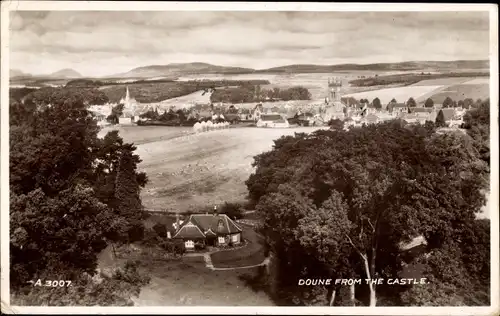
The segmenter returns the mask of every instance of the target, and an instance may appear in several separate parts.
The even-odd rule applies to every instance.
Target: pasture
[[[180,212],[193,211],[200,208],[225,202],[237,202],[246,199],[247,191],[244,182],[253,171],[251,164],[255,155],[272,149],[273,141],[283,135],[292,135],[296,132],[311,132],[319,127],[290,128],[289,129],[237,128],[210,131],[197,134],[192,134],[190,129],[155,126],[131,126],[119,128],[120,133],[126,142],[133,142],[137,144],[137,152],[143,161],[137,168],[147,173],[150,181],[142,191],[142,201],[146,208],[167,210],[174,212]]]
[[[357,99],[365,98],[371,101],[377,96],[383,105],[387,104],[394,98],[399,102],[406,102],[411,96],[419,103],[424,103],[427,98],[432,98],[436,104],[441,104],[448,95],[454,100],[462,100],[466,98],[471,98],[475,100],[479,98],[484,99],[489,98],[489,79],[483,77],[479,78],[467,77],[452,77],[448,78],[442,78],[425,80],[408,86],[381,89],[349,94],[344,97],[353,97]]]
[[[137,126],[133,125],[127,126],[121,126],[109,126],[102,128],[98,135],[98,136],[102,138],[110,131],[117,130],[125,142],[133,143],[137,145],[153,142],[163,141],[182,136],[185,136],[193,133],[192,127],[178,127],[156,126]]]

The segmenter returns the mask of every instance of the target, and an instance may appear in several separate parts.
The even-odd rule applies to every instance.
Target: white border
[[[360,3],[274,3],[188,2],[135,2],[45,1],[2,1],[1,6],[1,122],[1,162],[0,166],[1,184],[1,193],[0,197],[1,209],[1,285],[2,312],[11,313],[42,314],[46,313],[61,314],[86,314],[91,313],[122,314],[205,314],[213,313],[224,314],[273,314],[280,315],[303,314],[374,315],[378,314],[397,315],[500,315],[498,302],[499,296],[499,257],[498,170],[499,153],[498,148],[498,9],[495,4],[440,4],[418,3],[413,4],[397,3],[386,4]],[[307,307],[221,307],[215,306],[177,307],[28,307],[10,306],[10,295],[8,267],[9,263],[9,157],[8,132],[9,112],[8,108],[9,54],[8,44],[9,40],[9,11],[20,10],[41,10],[64,11],[94,10],[105,11],[137,11],[138,7],[142,11],[266,11],[387,11],[490,11],[490,88],[491,114],[491,208],[490,212],[491,228],[491,307]]]

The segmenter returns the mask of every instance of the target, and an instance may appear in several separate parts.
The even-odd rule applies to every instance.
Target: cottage
[[[226,214],[193,214],[181,224],[177,224],[178,228],[173,236],[173,239],[179,239],[183,241],[187,250],[194,250],[196,243],[204,245],[219,246],[233,244],[239,244],[241,241],[241,237],[242,229],[232,220]]]

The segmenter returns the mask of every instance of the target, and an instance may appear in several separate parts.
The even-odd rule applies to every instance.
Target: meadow
[[[489,78],[479,77],[481,78],[467,77],[452,77],[448,78],[443,78],[424,80],[414,84],[407,86],[380,89],[357,93],[348,94],[344,97],[353,97],[357,99],[365,98],[371,101],[378,96],[382,104],[386,104],[394,98],[399,102],[405,102],[412,96],[419,104],[423,104],[427,98],[432,98],[436,104],[441,104],[446,97],[450,97],[454,100],[462,100],[466,98],[471,98],[475,100],[479,98],[484,99],[489,98]]]
[[[255,155],[272,149],[273,141],[283,135],[292,135],[296,132],[310,132],[318,128],[310,127],[282,129],[266,129],[246,127],[211,131],[198,134],[192,134],[190,129],[172,127],[152,126],[129,126],[117,128],[125,141],[135,143],[142,162],[139,166],[139,170],[147,173],[150,181],[142,191],[142,201],[146,208],[150,209],[177,212],[195,211],[202,207],[221,204],[225,202],[241,202],[246,198],[247,192],[244,182],[253,171],[251,164]],[[101,134],[105,133],[104,129]]]

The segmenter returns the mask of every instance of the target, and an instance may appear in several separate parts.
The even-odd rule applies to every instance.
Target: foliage
[[[416,107],[417,105],[415,100],[411,97],[407,100],[406,105],[409,107]]]
[[[73,79],[75,80],[71,80],[66,83],[65,87],[69,88],[70,87],[89,88],[96,88],[104,85],[104,83],[98,80],[82,79]]]
[[[376,98],[372,101],[372,103],[374,107],[374,108],[379,109],[383,108],[382,107],[382,105],[380,100],[378,97]]]
[[[268,80],[193,80],[185,81],[160,80],[156,81],[138,81],[134,83],[128,83],[130,94],[140,103],[154,103],[190,94],[201,90],[216,89],[222,87],[248,85],[269,84]],[[125,88],[123,84],[114,84],[103,88],[102,91],[106,94],[110,101],[117,103],[125,94]]]
[[[490,100],[488,99],[483,102],[476,108],[469,111],[465,114],[463,119],[464,121],[463,128],[466,129],[468,135],[474,140],[474,144],[480,154],[482,160],[490,164]]]
[[[136,164],[133,156],[130,151],[126,151],[121,154],[117,169],[115,189],[115,197],[117,202],[116,209],[119,215],[129,220],[130,227],[128,229],[128,242],[138,241],[142,239],[144,231],[142,220],[143,220],[143,209],[140,197],[140,187],[136,177]]]
[[[339,119],[333,119],[329,121],[328,124],[329,125],[331,129],[336,130],[343,130],[344,126],[344,121]]]
[[[110,277],[104,274],[97,275],[93,277],[85,273],[73,279],[71,287],[58,287],[49,289],[42,287],[38,287],[25,288],[14,295],[14,299],[19,305],[44,306],[133,306],[134,304],[130,297],[139,295],[141,287],[149,283],[150,278],[139,273],[136,262],[127,262],[124,268],[116,270]],[[52,279],[62,279],[53,275]]]
[[[115,199],[115,179],[118,173],[136,176],[136,185],[141,188],[147,181],[145,174],[135,172],[135,166],[140,160],[132,153],[136,148],[130,144],[125,144],[115,131],[101,140],[97,136],[99,129],[92,113],[86,109],[89,105],[108,101],[101,92],[92,89],[56,88],[43,88],[28,94],[23,103],[11,104],[16,119],[12,121],[10,137],[10,225],[11,239],[10,248],[11,280],[12,292],[15,293],[25,285],[27,281],[37,278],[52,279],[56,276],[68,280],[77,280],[84,273],[93,274],[97,265],[97,254],[104,249],[109,241],[124,239],[125,229],[134,218],[128,218],[129,214],[118,214],[116,208],[120,201]],[[129,163],[118,172],[118,162],[123,153],[128,153]]]
[[[435,121],[436,127],[446,127],[447,125],[446,121],[445,120],[444,114],[442,110],[441,109],[438,113]]]
[[[225,214],[231,218],[232,219],[239,219],[243,218],[243,207],[241,204],[237,203],[230,203],[226,202],[220,207],[219,211],[221,214]]]
[[[376,75],[372,77],[357,79],[349,81],[349,84],[359,87],[363,87],[381,85],[400,84],[409,85],[417,83],[423,80],[454,77],[481,77],[490,75],[488,72],[457,72],[455,73],[448,73],[434,74],[428,73],[426,74],[422,73],[418,74],[418,73],[397,74],[380,76]]]
[[[112,124],[117,124],[119,123],[119,119],[123,114],[124,104],[118,104],[112,108],[111,114],[106,118],[107,121]]]
[[[486,180],[481,176],[488,167],[478,159],[478,153],[468,138],[461,134],[435,134],[433,126],[404,125],[395,120],[348,131],[325,130],[283,137],[275,141],[273,150],[256,156],[254,164],[256,170],[246,182],[250,197],[264,222],[263,231],[267,241],[282,264],[279,280],[281,289],[293,285],[300,278],[334,277],[338,275],[359,276],[363,278],[394,277],[401,268],[400,243],[409,241],[416,236],[423,235],[429,244],[429,249],[440,249],[450,242],[466,236],[463,227],[471,223],[485,202],[482,190],[486,188]],[[361,300],[373,306],[376,302],[376,286],[368,289],[372,295]],[[318,297],[303,298],[302,304],[307,304]],[[476,262],[484,262],[484,256]],[[295,287],[295,292],[303,289]]]
[[[210,99],[212,103],[223,102],[237,103],[256,102],[260,102],[268,100],[282,100],[286,101],[291,100],[311,100],[311,94],[306,88],[298,86],[286,89],[275,88],[271,89],[263,89],[258,85],[241,85],[243,86],[222,89],[218,89],[212,94]]]
[[[181,109],[175,111],[172,109],[166,110],[161,114],[158,113],[157,109],[153,110],[150,110],[140,115],[140,118],[147,120],[143,121],[139,120],[138,125],[149,125],[154,124],[170,126],[192,126],[197,122],[199,118],[191,112]]]
[[[455,107],[456,103],[448,96],[448,98],[447,96],[443,102],[442,107],[444,108],[448,108]]]
[[[425,101],[424,105],[426,108],[430,108],[434,107],[434,101],[430,98],[429,98]]]

